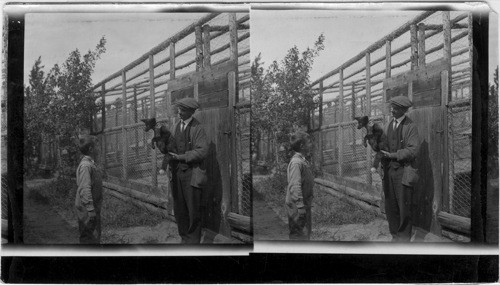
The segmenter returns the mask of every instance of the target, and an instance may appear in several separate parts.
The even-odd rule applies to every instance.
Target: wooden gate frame
[[[396,95],[386,91],[393,90],[397,93],[401,92],[409,97],[415,105],[414,98],[415,94],[414,89],[414,85],[418,77],[423,76],[432,77],[433,74],[440,73],[440,82],[441,96],[429,101],[430,105],[420,105],[417,101],[417,105],[411,108],[441,106],[441,113],[443,125],[443,161],[441,167],[441,189],[435,189],[433,201],[433,220],[436,225],[432,230],[434,234],[442,235],[442,226],[457,231],[466,235],[470,235],[470,219],[450,214],[443,210],[443,202],[446,203],[449,198],[448,190],[450,186],[449,167],[449,143],[448,132],[449,128],[448,115],[448,108],[450,88],[449,68],[449,63],[443,58],[414,69],[396,76],[384,79],[384,102],[388,102],[391,96],[387,94]],[[423,97],[428,95],[428,87],[419,93]],[[384,122],[386,122],[388,115],[384,115]],[[430,87],[435,86],[435,82],[431,82]],[[402,85],[407,85],[403,88],[397,88]]]

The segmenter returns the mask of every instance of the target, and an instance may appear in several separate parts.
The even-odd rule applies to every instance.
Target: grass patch
[[[103,194],[103,203],[101,211],[101,223],[102,229],[114,229],[138,226],[154,226],[164,220],[164,219],[143,209],[118,199],[108,194],[106,189]],[[28,198],[40,203],[49,204],[65,216],[69,220],[77,221],[74,204],[77,187],[75,180],[70,178],[60,177],[58,179],[29,188]]]
[[[138,226],[154,226],[165,220],[165,219],[156,214],[151,213],[143,209],[129,203],[116,198],[112,196],[105,191],[103,200],[103,204],[101,213],[102,225],[103,228],[122,228]]]
[[[324,226],[354,224],[367,224],[373,221],[378,217],[374,214],[364,210],[358,206],[350,203],[344,199],[340,199],[320,190],[319,186],[315,186],[315,196],[313,202],[313,225]]]
[[[339,199],[331,195],[320,190],[319,186],[314,186],[314,195],[312,209],[312,222],[313,228],[325,227],[337,225],[356,224],[367,224],[373,221],[378,217],[374,214],[366,211],[356,205],[351,204],[347,201],[343,199]],[[274,208],[281,218],[287,219],[285,207],[285,202],[287,182],[285,174],[274,174],[276,175],[260,179],[254,182],[254,188],[259,196]]]

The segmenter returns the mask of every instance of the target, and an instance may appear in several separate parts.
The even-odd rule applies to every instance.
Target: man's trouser
[[[297,208],[294,205],[293,207],[287,206],[288,214],[288,224],[290,232],[289,237],[290,240],[309,240],[310,238],[312,222],[311,216],[311,206],[305,206],[306,211],[304,215],[299,215]]]
[[[200,188],[193,187],[189,184],[191,183],[192,169],[190,168],[184,171],[178,168],[172,178],[172,183],[173,189],[172,193],[174,205],[174,215],[176,219],[179,234],[182,240],[181,243],[192,243],[196,244],[201,242],[201,216],[200,212],[201,192]]]
[[[78,219],[80,237],[79,239],[81,244],[99,244],[101,237],[101,227],[100,212],[96,212],[96,217],[91,220],[87,216],[86,220]]]
[[[385,205],[386,215],[389,226],[389,230],[393,238],[393,241],[402,242],[409,242],[411,237],[412,228],[411,215],[411,204],[412,188],[403,185],[402,182],[404,167],[392,168],[394,167],[389,167],[388,171],[386,172],[383,180],[385,199]]]

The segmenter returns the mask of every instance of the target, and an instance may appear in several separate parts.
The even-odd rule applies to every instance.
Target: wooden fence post
[[[443,50],[443,57],[445,61],[448,65],[448,75],[450,84],[450,88],[451,86],[452,80],[451,59],[452,55],[450,54],[452,53],[451,48],[451,29],[450,12],[448,11],[444,11],[442,12],[443,24],[443,35],[444,39]],[[452,101],[451,94],[451,88],[448,89],[448,101]]]
[[[444,141],[444,153],[442,170],[443,186],[444,191],[441,194],[440,201],[442,201],[438,207],[446,207],[444,208],[452,214],[454,207],[453,203],[454,187],[454,170],[453,164],[450,164],[450,159],[453,155],[453,140],[454,134],[452,129],[450,128],[448,120],[448,103],[452,100],[451,93],[452,86],[451,57],[451,30],[450,11],[443,11],[442,17],[443,23],[443,35],[444,39],[443,50],[443,58],[448,65],[446,74],[441,78],[442,82],[442,90],[443,94],[442,98],[443,128],[445,130]]]
[[[145,98],[141,98],[141,109],[142,117],[145,118],[146,118],[146,113]],[[149,147],[147,145],[147,135],[148,134],[144,133],[142,139],[143,137],[143,147],[146,151],[147,154],[149,154]]]
[[[133,99],[134,105],[134,123],[137,123],[138,121],[138,111],[137,92],[137,87],[135,84],[133,89],[134,95]],[[136,150],[136,157],[139,157],[139,141],[138,132],[138,128],[135,128],[135,132]]]
[[[115,154],[117,163],[120,159],[119,154],[120,147],[119,142],[119,135],[117,131],[115,134]],[[115,126],[119,126],[119,105],[117,104],[115,104],[115,110],[114,108],[115,114]],[[121,106],[120,107],[121,109]]]
[[[386,61],[385,78],[390,78],[391,76],[391,56],[392,52],[391,47],[391,41],[387,40],[389,41],[386,41]],[[382,103],[383,105],[382,112],[383,110],[384,124],[387,120],[387,116],[388,112],[387,107],[387,96],[386,91],[384,88],[382,95],[383,93],[383,101]]]
[[[468,33],[469,53],[468,51],[469,57],[469,67],[471,72],[470,73],[470,78],[468,86],[469,90],[469,97],[472,97],[472,85],[473,63],[473,51],[474,47],[473,42],[473,28],[472,30],[473,23],[472,12],[469,12],[468,19]]]
[[[238,102],[238,45],[237,39],[238,37],[237,30],[236,13],[229,13],[229,30],[230,52],[230,59],[234,64],[235,68],[234,73],[230,72],[228,77],[229,79],[229,104],[231,133],[230,142],[232,151],[231,156],[231,193],[230,208],[234,212],[238,212],[238,203],[234,203],[238,200],[238,167],[237,163],[238,161],[237,156],[238,154],[236,140],[236,129],[234,115],[235,117],[235,106]]]
[[[418,43],[417,28],[415,24],[411,24],[410,27],[411,47],[411,70],[415,70],[418,65]]]
[[[149,81],[151,108],[151,117],[156,117],[156,107],[154,77],[154,59],[153,54],[149,55],[149,77],[150,75]],[[152,161],[151,159],[152,167],[152,186],[156,188],[158,187],[157,174],[157,153],[156,149],[152,151]]]
[[[211,67],[211,58],[210,51],[211,53],[210,40],[210,26],[208,25],[204,25],[202,29],[203,31],[203,63],[204,69],[210,69]]]
[[[355,87],[355,83],[352,83],[351,90],[351,116],[350,121],[354,121],[354,119],[356,112],[356,98]],[[351,145],[353,156],[354,159],[355,157],[356,149],[355,151],[356,143],[356,129],[354,125],[351,127],[352,131],[352,140],[353,140]]]
[[[105,84],[103,83],[101,87],[102,105],[102,143],[103,147],[101,148],[103,153],[102,156],[103,157],[102,164],[104,169],[106,169],[106,158],[107,154],[106,139],[106,134],[104,131],[106,128],[106,111],[105,92]]]
[[[370,118],[371,116],[371,55],[368,51],[366,54],[366,76],[365,74],[366,79],[365,88],[366,92],[365,97],[365,105],[366,113]],[[366,172],[367,173],[366,178],[366,183],[369,185],[373,184],[372,183],[372,175],[371,171],[372,159],[372,154],[371,147],[366,147],[366,159],[367,163]]]
[[[424,23],[419,23],[418,26],[418,66],[425,66],[426,62],[425,45],[425,30],[426,28]]]
[[[125,127],[126,123],[126,109],[127,105],[126,100],[126,72],[122,70],[122,176],[123,180],[127,180],[128,176],[127,170],[128,162],[128,146],[127,131]]]
[[[203,47],[202,34],[201,27],[196,25],[195,30],[195,38],[196,66],[196,71],[198,71],[202,70],[203,66]]]
[[[343,74],[344,72],[343,67],[339,70],[339,98],[338,96],[340,110],[339,111],[340,120],[339,121],[339,126],[338,147],[338,175],[341,176],[343,175],[343,166],[342,168],[343,160],[343,153],[344,155],[343,147],[344,143],[343,132],[343,127],[341,123],[344,122],[344,89]]]
[[[323,156],[323,133],[322,129],[323,121],[323,81],[320,81],[319,84],[319,124],[318,129],[319,133],[318,138],[319,136],[318,143],[319,163],[320,170],[322,170],[323,164],[324,163]]]

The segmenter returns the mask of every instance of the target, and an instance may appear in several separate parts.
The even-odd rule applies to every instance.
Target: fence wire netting
[[[7,219],[8,211],[8,186],[7,177],[8,177],[7,173],[2,173],[1,178],[1,218],[3,219]]]
[[[471,116],[472,115],[470,102],[465,101],[463,105],[455,107],[450,106],[448,109],[449,131],[449,192],[448,205],[443,205],[449,209],[449,213],[465,217],[470,217],[471,205],[471,157],[472,153],[471,148],[472,139],[471,132],[472,127]]]
[[[106,79],[102,84],[97,85],[94,92],[98,101],[105,97],[105,111],[99,110],[94,119],[94,131],[103,131],[100,137],[102,141],[102,156],[107,176],[162,188],[169,183],[167,174],[159,174],[164,156],[159,150],[152,148],[153,131],[144,132],[145,124],[140,120],[155,118],[157,128],[163,125],[169,128],[173,125],[175,113],[171,103],[169,84],[172,79],[189,76],[196,71],[210,70],[212,66],[227,62],[231,59],[230,37],[229,26],[232,18],[228,12],[219,14],[200,14],[200,20],[205,17],[212,17],[207,21],[201,21],[199,27],[189,26],[190,31],[170,43],[166,43],[151,50],[150,55],[139,61],[131,61],[122,73]],[[238,166],[238,202],[240,214],[251,215],[251,188],[249,122],[249,112],[241,110],[235,113],[239,140],[235,143],[239,146],[238,157],[234,159]],[[250,59],[249,32],[249,13],[237,13],[236,18],[237,30],[238,68],[238,102],[249,100]],[[181,92],[190,92],[186,87]]]
[[[366,57],[362,57],[343,67],[342,72],[343,98],[340,100],[341,71],[321,80],[322,91],[318,81],[312,88],[318,97],[322,92],[322,119],[320,124],[319,109],[314,112],[313,125],[321,127],[321,135],[315,135],[316,149],[321,145],[321,152],[315,154],[314,160],[320,172],[326,175],[336,175],[380,188],[382,184],[380,175],[371,172],[370,168],[376,153],[365,148],[362,141],[366,133],[365,129],[358,130],[354,117],[366,115],[374,122],[382,125],[388,121],[388,106],[383,100],[385,92],[384,78],[402,75],[420,67],[443,59],[450,55],[449,83],[450,93],[447,107],[448,124],[449,174],[449,188],[443,192],[443,211],[465,217],[470,217],[471,186],[470,181],[471,161],[471,114],[470,102],[472,94],[471,65],[471,47],[472,33],[470,25],[471,13],[460,11],[449,12],[451,32],[449,50],[446,54],[444,24],[448,17],[446,12],[435,11],[415,24],[414,28],[409,26],[406,31],[369,52],[370,59],[369,78],[367,78]],[[416,53],[412,58],[412,29],[413,31],[413,49]],[[370,98],[370,110],[369,112],[367,99],[368,93]],[[390,59],[387,58],[387,50],[391,52]]]

